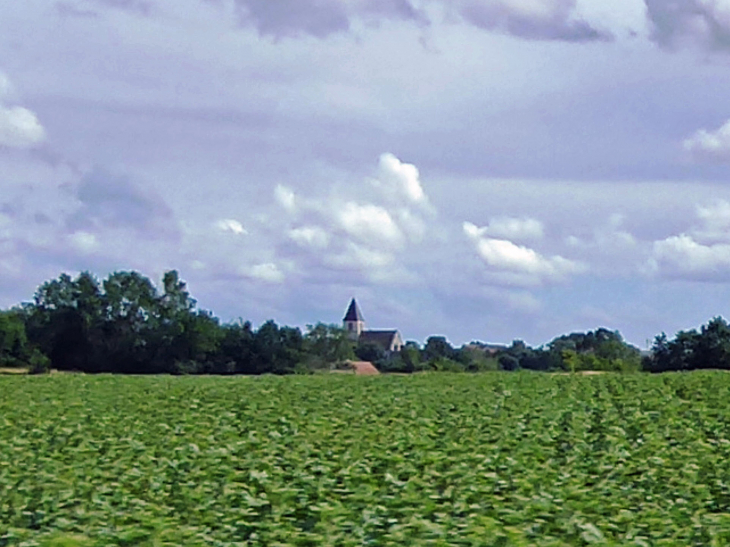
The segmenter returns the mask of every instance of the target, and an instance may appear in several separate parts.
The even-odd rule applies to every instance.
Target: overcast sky
[[[29,300],[39,284],[64,272],[91,271],[101,278],[116,270],[137,270],[158,282],[165,269],[177,269],[202,307],[227,320],[239,318],[295,325],[340,322],[351,296],[357,297],[369,328],[399,328],[407,340],[445,334],[455,345],[474,340],[507,343],[518,337],[536,346],[567,332],[609,327],[642,348],[659,332],[695,327],[716,315],[730,315],[730,4],[724,0],[236,0],[25,0],[0,3],[0,306]]]

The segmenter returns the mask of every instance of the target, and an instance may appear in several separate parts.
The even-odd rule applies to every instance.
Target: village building
[[[348,333],[351,339],[359,343],[371,343],[380,347],[385,351],[389,353],[400,352],[404,345],[401,335],[397,329],[387,330],[380,330],[366,329],[364,318],[354,297],[350,303],[343,320],[343,327]]]

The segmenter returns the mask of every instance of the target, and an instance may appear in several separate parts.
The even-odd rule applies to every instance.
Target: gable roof
[[[355,298],[352,298],[351,302],[344,317],[343,321],[349,322],[350,321],[355,321],[364,322],[364,319],[356,302]]]
[[[382,347],[386,350],[390,348],[394,340],[398,334],[398,330],[365,330],[360,334],[359,341],[361,343],[373,343]]]

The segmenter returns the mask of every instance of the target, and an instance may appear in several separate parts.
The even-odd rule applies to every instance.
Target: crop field
[[[0,377],[0,546],[205,545],[296,546],[551,546],[622,545],[713,546],[730,545],[730,373],[704,372],[691,374],[572,376],[520,373],[360,377],[339,375],[303,377],[137,377],[69,375]]]

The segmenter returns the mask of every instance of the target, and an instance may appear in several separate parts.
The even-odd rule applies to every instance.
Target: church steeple
[[[352,299],[343,320],[343,327],[348,333],[353,340],[357,340],[364,329],[365,326],[364,319],[354,297]]]

